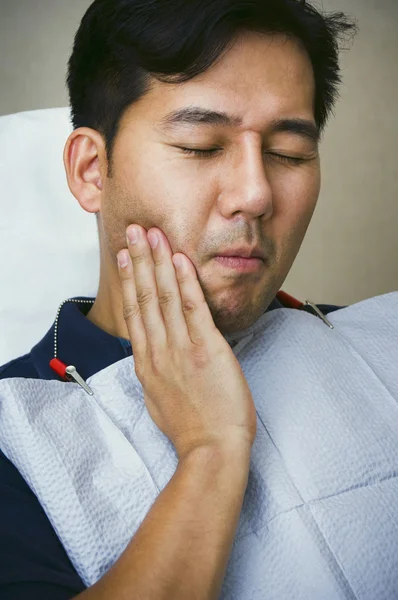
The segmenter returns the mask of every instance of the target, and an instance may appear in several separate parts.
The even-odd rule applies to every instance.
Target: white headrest
[[[58,306],[69,297],[84,295],[95,297],[98,289],[100,260],[98,235],[95,216],[83,210],[68,188],[63,161],[63,151],[67,138],[72,130],[68,107],[25,112],[0,117],[0,365],[29,351],[44,335],[54,322]]]

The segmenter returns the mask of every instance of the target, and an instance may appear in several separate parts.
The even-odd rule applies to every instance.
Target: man
[[[82,20],[69,64],[68,85],[75,129],[66,143],[64,158],[69,187],[84,211],[97,214],[102,267],[96,299],[78,298],[63,307],[57,321],[60,358],[68,364],[75,364],[83,379],[134,353],[137,364],[141,349],[141,374],[150,416],[178,447],[181,465],[125,553],[97,584],[86,590],[40,504],[14,466],[2,454],[0,464],[0,526],[1,530],[0,593],[2,600],[30,599],[111,598],[218,598],[247,482],[248,460],[255,433],[254,407],[243,377],[212,325],[224,336],[247,329],[267,311],[282,307],[277,295],[297,255],[316,205],[320,189],[319,140],[336,96],[339,79],[337,44],[339,36],[356,29],[342,14],[325,17],[302,0],[180,1],[95,0]],[[187,321],[200,318],[205,334],[217,341],[227,362],[236,402],[219,420],[210,444],[202,443],[209,429],[198,438],[178,436],[171,426],[176,414],[166,414],[145,367],[140,339],[155,344],[148,332],[158,333],[161,313],[181,324],[182,309]],[[30,353],[2,367],[0,377],[60,378],[49,366],[53,353],[54,326]],[[205,552],[201,532],[208,521],[215,525]],[[127,245],[126,233],[131,234],[134,224],[142,235],[138,245]],[[171,272],[172,257],[181,256],[186,272]],[[229,417],[231,436],[219,443],[219,433]],[[118,269],[117,260],[128,246],[127,267]],[[158,234],[159,245],[150,252],[150,232]],[[244,422],[242,439],[231,434]],[[324,313],[339,307],[322,307]],[[176,303],[179,289],[183,303]],[[190,310],[200,305],[200,313]]]

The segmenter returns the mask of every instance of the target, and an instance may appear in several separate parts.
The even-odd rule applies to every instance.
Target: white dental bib
[[[398,596],[398,291],[357,304],[327,315],[335,330],[331,330],[319,319],[303,311],[280,309],[266,313],[246,331],[226,338],[237,340],[234,350],[252,392],[257,411],[257,435],[252,451],[249,478],[239,523],[220,596],[221,600],[393,600]],[[143,398],[143,391],[134,369],[134,357],[128,357],[87,378],[94,393],[92,398],[76,383],[18,378],[0,380],[0,446],[34,491],[82,580],[88,586],[94,584],[119,557],[139,527],[156,498],[174,474],[179,460],[173,445],[149,417]]]

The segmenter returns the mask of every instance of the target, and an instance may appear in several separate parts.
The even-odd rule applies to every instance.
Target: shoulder
[[[35,582],[67,589],[76,594],[83,590],[84,586],[74,569],[63,547],[37,498],[15,467],[0,450],[0,538],[2,542],[0,546],[0,597],[4,597],[2,590],[10,586],[17,588],[19,584],[30,582],[36,586]],[[50,596],[56,600],[57,595]]]
[[[43,599],[62,600],[74,596],[83,591],[84,586],[72,565],[48,518],[38,500],[16,467],[0,449],[0,598],[20,599],[30,597],[39,597]],[[15,377],[34,378],[38,380],[39,376],[29,353],[5,364],[0,367],[0,380]]]
[[[30,353],[29,353],[17,358],[16,358],[1,366],[0,367],[0,380],[14,377],[35,378],[35,379],[40,377],[35,367]]]

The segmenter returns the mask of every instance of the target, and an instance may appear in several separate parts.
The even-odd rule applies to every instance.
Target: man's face
[[[310,133],[315,130],[314,111],[315,84],[310,59],[298,43],[281,35],[271,36],[247,32],[219,61],[203,74],[183,84],[170,85],[154,81],[151,91],[137,103],[131,106],[124,116],[114,146],[112,177],[105,180],[100,215],[100,236],[114,262],[116,274],[116,254],[126,246],[125,232],[128,225],[136,223],[147,229],[154,226],[161,229],[169,240],[173,253],[182,252],[192,260],[217,327],[224,333],[241,330],[251,325],[263,314],[282,285],[298,252],[314,211],[320,188],[320,169],[317,142]],[[222,265],[214,258],[228,248],[260,246],[266,258],[255,272],[243,273]],[[235,123],[184,122],[166,126],[164,122],[170,113],[187,107],[225,113],[241,120]],[[282,121],[300,120],[308,122],[299,128],[286,122],[279,132],[276,124]],[[213,150],[205,156],[189,154],[181,148]]]

